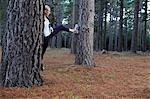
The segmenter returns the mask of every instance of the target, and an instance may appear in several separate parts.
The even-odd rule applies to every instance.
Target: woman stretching
[[[62,24],[53,28],[50,26],[50,22],[47,17],[49,17],[50,13],[51,15],[51,10],[49,6],[47,5],[45,5],[44,10],[44,39],[42,47],[43,47],[42,56],[42,61],[43,59],[44,53],[45,53],[49,43],[50,38],[51,38],[57,34],[61,31],[71,32],[74,33],[78,33],[77,29],[77,25],[75,29],[66,28],[66,27],[62,25]],[[41,67],[42,71],[44,68],[42,63],[42,69]]]

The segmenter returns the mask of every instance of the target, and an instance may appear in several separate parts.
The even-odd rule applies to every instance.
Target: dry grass
[[[44,58],[45,68],[45,70],[42,74],[44,81],[44,85],[39,87],[35,86],[31,88],[0,88],[0,99],[16,98],[23,99],[21,98],[30,99],[113,99],[131,99],[135,98],[144,99],[150,99],[150,57],[146,55],[141,55],[119,54],[113,54],[111,53],[102,55],[98,53],[95,53],[95,59],[96,67],[90,67],[74,65],[74,55],[70,54],[70,51],[67,49],[49,49],[46,54]]]

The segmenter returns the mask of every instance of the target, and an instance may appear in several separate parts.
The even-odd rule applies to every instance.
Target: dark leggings
[[[45,53],[49,43],[50,38],[51,38],[57,34],[61,31],[71,32],[69,30],[69,28],[67,28],[62,25],[59,25],[54,28],[52,29],[54,30],[49,36],[45,37],[44,38],[44,42],[42,46],[43,46],[42,57],[43,60],[44,53]]]

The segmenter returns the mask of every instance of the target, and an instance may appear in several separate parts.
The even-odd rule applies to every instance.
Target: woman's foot
[[[78,34],[79,32],[79,28],[78,24],[75,24],[75,25],[74,29],[70,29],[69,27],[69,31],[73,33]]]
[[[75,24],[74,31],[75,29],[74,33],[78,34],[79,32],[79,25],[77,24]]]

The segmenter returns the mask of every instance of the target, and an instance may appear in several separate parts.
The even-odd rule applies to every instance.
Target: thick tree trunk
[[[37,85],[41,85],[42,83],[42,79],[40,74],[41,62],[41,56],[42,48],[41,50],[42,38],[43,18],[43,4],[42,0],[9,0],[7,14],[8,21],[7,22],[6,28],[6,32],[4,35],[2,49],[2,58],[0,68],[0,85],[3,86],[13,87],[16,86],[23,87],[21,86],[29,87],[35,84]]]
[[[93,40],[94,24],[94,13],[95,15],[94,11],[95,13],[94,6],[94,2],[95,4],[94,0],[81,0],[80,5],[81,12],[80,13],[80,30],[78,44],[77,48],[77,52],[75,60],[75,63],[81,65],[85,65],[92,66],[94,65],[93,56]]]
[[[138,28],[139,19],[138,21],[139,17],[138,18],[139,11],[139,6],[140,2],[139,4],[140,1],[139,0],[135,0],[135,4],[134,15],[134,26],[132,36],[131,49],[131,51],[135,53],[137,50],[137,44],[138,46],[137,42]]]
[[[1,41],[2,41],[2,37],[4,33],[6,24],[6,19],[7,21],[6,16],[6,10],[8,2],[8,0],[0,0],[0,44],[0,46],[2,42]]]

